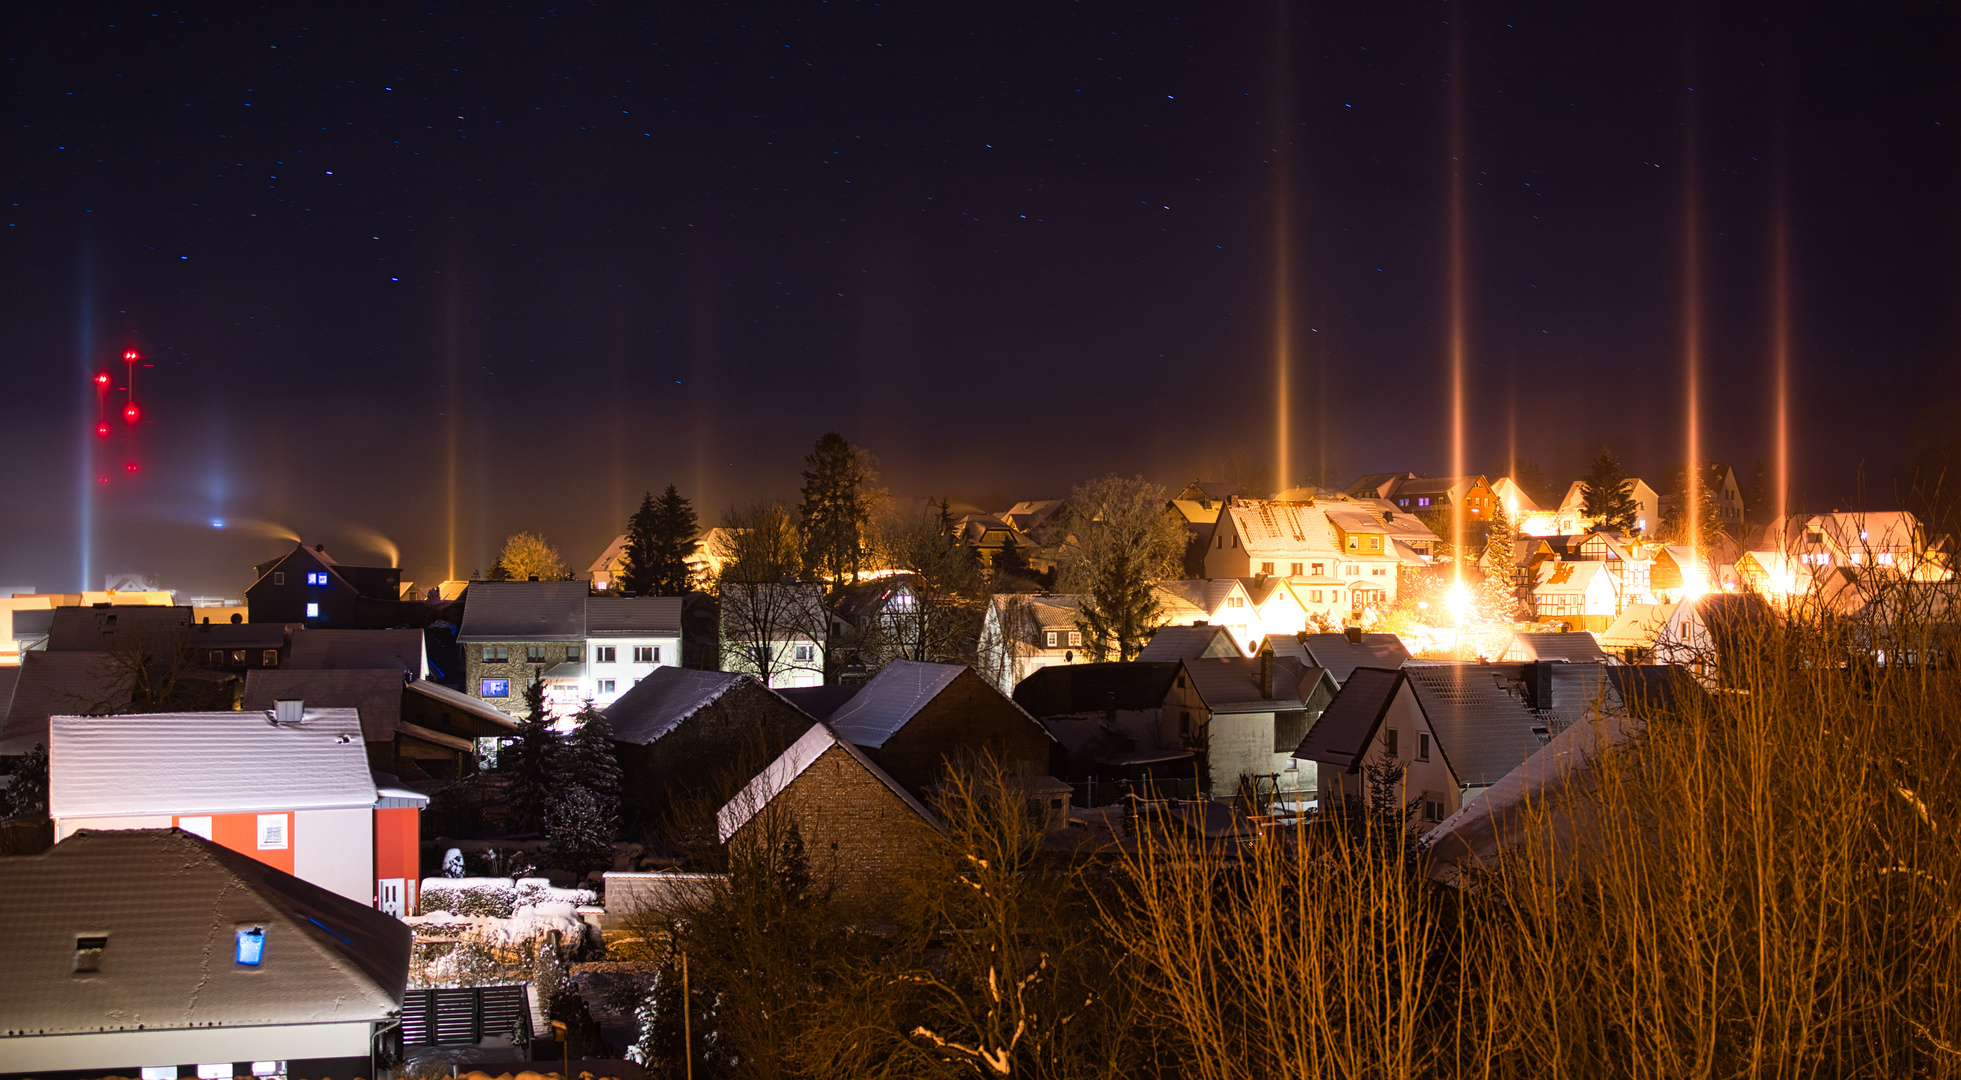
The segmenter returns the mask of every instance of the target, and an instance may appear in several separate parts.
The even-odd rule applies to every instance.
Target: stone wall
[[[935,836],[934,829],[896,794],[841,747],[833,746],[792,782],[771,804],[733,837],[731,843],[758,840],[758,830],[784,827],[794,821],[808,853],[813,883],[833,882],[841,899],[885,907],[901,892],[902,883],[926,859]]]
[[[966,669],[887,740],[885,745],[867,754],[915,796],[939,779],[949,758],[992,754],[1007,775],[1042,775],[1052,772],[1051,754],[1054,743],[1047,731],[972,669]]]

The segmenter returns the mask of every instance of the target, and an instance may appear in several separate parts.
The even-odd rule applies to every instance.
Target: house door
[[[379,910],[386,914],[401,918],[405,913],[404,897],[405,887],[405,878],[391,878],[379,880]]]

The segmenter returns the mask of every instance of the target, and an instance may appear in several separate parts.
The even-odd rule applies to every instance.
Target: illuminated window
[[[318,618],[320,614],[319,605],[317,602],[309,602],[306,606],[306,618]]]
[[[600,646],[595,649],[595,662],[608,664],[616,662],[617,647],[612,646]]]
[[[230,663],[234,665],[243,665],[246,661],[246,650],[233,650],[230,654]]]
[[[485,679],[480,681],[480,696],[487,698],[497,698],[508,697],[509,691],[509,679]]]
[[[507,662],[509,658],[509,650],[507,646],[484,646],[482,650],[482,660],[487,663],[498,663]]]
[[[256,926],[237,930],[235,940],[235,960],[240,965],[257,966],[261,964],[266,934],[263,927]],[[227,1064],[215,1066],[200,1065],[199,1072],[200,1080],[229,1080],[232,1074],[231,1066]],[[206,1069],[223,1070],[207,1073]]]
[[[532,663],[542,663],[545,659],[546,648],[542,645],[529,645],[525,647],[526,661]]]
[[[1891,565],[1894,561],[1894,555],[1890,552],[1880,552],[1876,557],[1877,562],[1882,565]]]
[[[278,666],[279,654],[276,649],[263,650],[262,657],[262,667],[274,667]]]
[[[1045,631],[1044,636],[1044,646],[1050,648],[1058,647],[1059,643],[1059,631]]]
[[[1068,644],[1072,647],[1080,647],[1083,643],[1083,638],[1081,632],[1077,631],[1070,631],[1068,634]]]
[[[1417,501],[1419,507],[1426,507],[1430,505],[1430,499],[1427,497],[1420,497]]]

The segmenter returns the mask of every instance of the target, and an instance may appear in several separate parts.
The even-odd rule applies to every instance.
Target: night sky
[[[384,535],[417,581],[446,575],[453,466],[458,575],[487,569],[507,532],[541,530],[583,570],[646,490],[674,481],[712,519],[733,501],[794,496],[804,453],[831,428],[875,452],[895,495],[951,495],[995,510],[1114,469],[1180,485],[1238,450],[1264,466],[1273,452],[1275,191],[1289,194],[1295,332],[1293,474],[1449,470],[1446,220],[1452,91],[1461,96],[1471,469],[1500,473],[1512,448],[1563,482],[1606,441],[1641,475],[1682,459],[1684,191],[1700,200],[1706,454],[1749,474],[1771,455],[1771,238],[1783,175],[1791,255],[1795,494],[1816,504],[1853,500],[1863,462],[1869,502],[1890,503],[1888,471],[1926,439],[1955,438],[1961,19],[1945,4],[1587,4],[1046,4],[271,6],[252,14],[80,4],[11,5],[5,18],[4,233],[0,242],[0,585],[73,590],[82,568],[82,490],[93,499],[91,573],[147,570],[183,591],[238,596],[287,528],[350,562],[380,561]],[[138,348],[141,423],[98,440],[91,376]]]

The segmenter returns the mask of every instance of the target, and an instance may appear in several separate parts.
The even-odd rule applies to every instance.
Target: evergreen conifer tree
[[[1485,570],[1475,598],[1479,613],[1488,621],[1509,623],[1516,620],[1520,606],[1512,575],[1514,558],[1513,525],[1502,501],[1494,500],[1494,508],[1485,549]]]
[[[1583,514],[1598,521],[1600,529],[1633,533],[1641,509],[1631,493],[1631,485],[1617,455],[1609,448],[1604,447],[1592,463],[1589,474],[1582,482]]]
[[[577,728],[563,745],[558,773],[559,786],[549,804],[546,815],[546,827],[554,863],[562,869],[579,872],[610,867],[613,841],[617,832],[621,774],[605,716],[588,702],[577,716]]]
[[[542,668],[524,690],[529,716],[519,725],[513,744],[500,751],[497,770],[509,780],[508,797],[513,828],[517,831],[539,831],[544,828],[554,780],[562,747],[559,738],[551,729],[543,697]]]
[[[629,520],[627,530],[627,543],[623,551],[624,563],[619,582],[621,590],[643,596],[652,594],[656,572],[655,566],[658,541],[656,531],[658,509],[651,492],[646,492],[639,507]]]
[[[688,559],[699,531],[697,516],[689,500],[681,496],[673,484],[669,484],[653,508],[649,565],[650,581],[643,595],[685,596],[690,588]]]
[[[800,510],[806,547],[806,565],[828,580],[832,589],[856,580],[864,551],[865,532],[871,517],[875,475],[870,455],[831,431],[821,437],[806,460]]]

